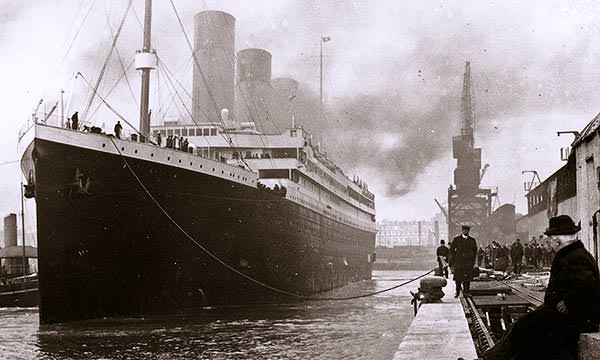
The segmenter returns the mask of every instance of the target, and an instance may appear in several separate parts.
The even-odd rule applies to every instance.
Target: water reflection
[[[9,342],[0,342],[0,357],[12,358],[63,359],[307,359],[391,359],[412,318],[409,290],[416,290],[417,284],[410,285],[370,297],[341,301],[323,300],[289,304],[262,306],[217,307],[180,315],[165,315],[140,318],[115,318],[54,325],[38,325],[37,309],[0,309],[0,323],[9,325],[1,330],[2,338]],[[373,280],[350,285],[328,293],[327,297],[341,297],[376,291],[395,285],[420,272],[375,272]]]

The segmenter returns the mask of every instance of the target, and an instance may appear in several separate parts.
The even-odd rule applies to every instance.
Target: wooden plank
[[[499,293],[511,293],[512,289],[507,285],[495,280],[490,281],[477,281],[471,282],[470,291],[473,296],[484,295],[495,295]]]
[[[493,295],[485,296],[472,296],[473,301],[478,308],[504,307],[505,306],[526,306],[531,304],[530,301],[518,295],[513,294],[509,294],[504,297],[492,296]]]

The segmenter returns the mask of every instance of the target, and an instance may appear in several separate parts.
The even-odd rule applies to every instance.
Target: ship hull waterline
[[[239,271],[270,286],[297,294],[310,295],[371,277],[375,236],[374,232],[352,227],[277,195],[221,178],[126,155],[127,166],[120,155],[91,150],[35,137],[23,156],[23,170],[27,175],[33,167],[39,255],[40,323],[51,323],[100,317],[175,312],[211,305],[294,301],[293,297],[282,295],[245,279],[207,255],[199,244]],[[75,185],[77,173],[87,180],[79,188]]]

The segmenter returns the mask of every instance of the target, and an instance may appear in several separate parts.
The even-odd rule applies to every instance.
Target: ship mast
[[[156,67],[156,57],[151,45],[151,27],[152,5],[152,0],[145,0],[144,32],[143,45],[142,50],[138,51],[136,55],[136,69],[141,71],[141,93],[140,116],[140,127],[141,137],[140,141],[145,141],[149,138],[150,128],[149,99],[150,81],[150,70],[155,69]]]

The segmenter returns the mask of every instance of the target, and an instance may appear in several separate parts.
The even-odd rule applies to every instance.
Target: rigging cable
[[[64,55],[59,64],[58,68],[57,68],[53,77],[49,84],[52,84],[58,75],[61,70],[62,66],[66,63],[66,60],[75,43],[93,8],[96,0],[92,0],[90,6],[85,14],[74,35]],[[78,8],[75,13],[75,17],[79,18],[78,14],[83,8],[83,2],[80,2]],[[43,93],[47,95],[50,85],[48,85]],[[63,48],[66,44],[66,39],[62,46]]]
[[[85,78],[82,74],[78,72],[76,76],[81,76],[84,81],[94,92],[94,93],[107,107],[110,110],[118,117],[122,120],[139,134],[140,134],[139,130],[129,122],[111,106],[108,103],[103,97],[96,93],[95,89],[93,89],[91,85]]]
[[[133,92],[131,84],[127,75],[127,71],[130,69],[131,65],[126,68],[125,67],[122,56],[121,56],[117,46],[115,47],[115,51],[117,55],[122,72],[128,86],[129,91],[132,98],[137,108],[139,108],[139,104]],[[112,27],[110,21],[109,11],[106,7],[106,2],[104,2],[105,13],[106,17],[107,24],[112,37],[116,36],[115,35]]]
[[[183,98],[179,94],[175,86],[169,76],[172,76],[182,89],[186,89],[185,88],[162,62],[162,60],[157,56],[159,61],[158,65],[163,67],[163,75],[171,85],[173,88],[174,93],[168,88],[169,96],[170,100],[163,104],[159,106],[159,113],[160,122],[164,123],[167,115],[171,109],[173,105],[180,116],[183,114],[177,105],[176,100],[176,94],[182,105],[190,116],[192,123],[193,119],[190,112],[188,111]],[[177,72],[179,73],[183,69],[188,67],[192,57],[190,56]],[[160,94],[160,89],[156,92]],[[191,96],[187,95],[189,96],[191,101]]]
[[[249,281],[253,283],[278,293],[290,296],[298,299],[314,301],[333,300],[347,300],[367,297],[392,290],[417,280],[433,272],[435,268],[419,276],[398,285],[374,292],[354,296],[340,297],[315,297],[299,295],[291,292],[274,287],[253,278],[236,269],[217,256],[190,235],[186,230],[182,228],[168,212],[164,208],[152,194],[131,167],[112,137],[108,137],[120,156],[124,164],[147,195],[159,209],[184,236],[197,246],[209,256],[229,270]]]
[[[111,95],[114,90],[115,90],[117,86],[124,77],[123,73],[115,82],[106,94],[106,98]],[[99,111],[102,104],[98,104],[94,110],[89,117],[89,119],[92,119],[98,111]],[[128,66],[126,70],[126,71],[130,69],[134,64],[134,63],[133,59]],[[134,129],[135,131],[139,133],[135,128]],[[91,122],[91,120],[87,122],[85,123]],[[82,73],[77,73],[80,74]]]
[[[183,24],[180,16],[174,4],[173,0],[170,0],[171,5],[180,26],[189,49],[191,52],[194,60],[195,68],[197,68],[202,80],[208,91],[207,92],[215,110],[217,114],[217,118],[222,122],[223,129],[223,133],[227,136],[229,145],[235,152],[239,154],[239,152],[236,147],[231,136],[228,131],[227,126],[222,118],[218,108],[217,103],[208,85],[208,82],[204,73],[200,67],[196,54],[192,46],[187,33]],[[236,159],[240,165],[245,164],[249,168],[251,168],[247,162],[242,158],[238,156]],[[233,108],[228,110],[233,111]]]
[[[98,95],[98,89],[106,71],[109,63],[110,57],[112,53],[116,46],[117,41],[120,35],[128,13],[132,6],[133,0],[129,0],[127,7],[124,13],[118,28],[116,35],[114,36],[112,44],[103,65],[99,76],[94,87],[92,88],[93,92],[87,104],[83,113],[82,120],[82,125],[87,121],[86,116],[90,108],[93,101],[95,95]]]
[[[184,102],[172,81],[171,78],[172,77],[182,89],[187,96],[192,100],[192,96],[185,88],[181,83],[168,68],[161,59],[157,57],[159,60],[159,64],[165,71],[168,76],[165,76],[173,88],[181,102],[182,105],[192,121],[197,127],[200,127],[199,123],[194,119],[192,114]],[[236,147],[233,143],[231,136],[227,131],[226,127],[223,122],[222,126],[223,130],[220,134],[223,138],[229,145],[234,150],[239,153]],[[252,170],[252,167],[242,158],[238,158],[237,161],[240,166],[245,166],[247,169]],[[207,113],[203,109],[199,109],[206,118],[210,124],[218,128],[217,124],[211,120]],[[195,60],[195,55],[191,57]]]
[[[197,128],[200,128],[200,125],[194,118],[188,107],[185,104],[184,100],[177,89],[171,78],[175,79],[175,80],[187,95],[191,98],[191,96],[179,82],[177,79],[163,62],[159,58],[159,66],[165,70],[166,77],[168,82],[171,86],[177,97],[180,100],[181,104],[193,123],[195,124]],[[217,128],[217,126],[208,116],[201,108],[200,111],[204,114],[211,124]],[[204,139],[210,148],[210,143],[207,137],[203,136]],[[222,133],[220,134],[224,140],[228,142],[228,138]],[[176,105],[176,107],[179,112],[179,109]],[[253,170],[249,167],[248,165],[248,169]],[[174,104],[174,98],[173,101]]]

